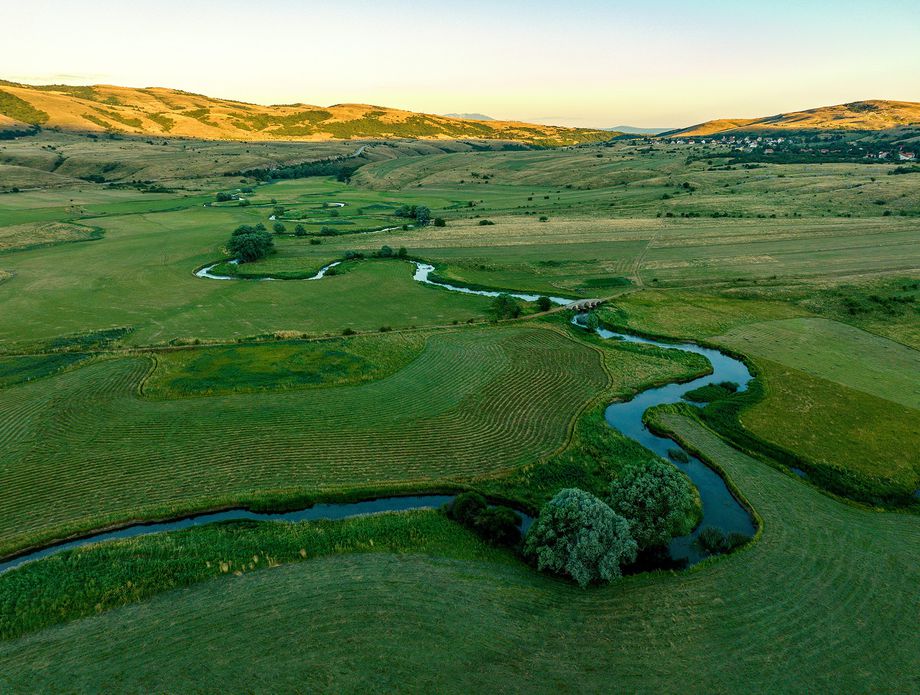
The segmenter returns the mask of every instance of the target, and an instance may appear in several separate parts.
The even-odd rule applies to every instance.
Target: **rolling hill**
[[[920,103],[912,102],[877,100],[867,100],[752,119],[718,119],[662,134],[669,137],[705,136],[733,132],[798,130],[823,130],[827,131],[842,130],[877,131],[920,124]]]
[[[83,86],[54,85],[36,86],[0,81],[0,129],[19,129],[30,126],[91,133],[116,132],[135,136],[184,137],[212,140],[262,141],[274,140],[309,141],[364,138],[383,139],[409,138],[426,139],[493,139],[557,146],[607,140],[611,136],[603,131],[500,121],[484,121],[425,114],[364,104],[340,104],[322,107],[298,103],[266,106],[210,97],[167,88],[133,88],[105,85]]]

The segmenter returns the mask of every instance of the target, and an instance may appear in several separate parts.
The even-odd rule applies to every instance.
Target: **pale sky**
[[[356,101],[432,113],[479,112],[498,118],[583,126],[682,126],[718,117],[752,117],[870,98],[920,101],[920,0],[725,0],[637,2],[589,0],[473,0],[438,3],[409,0],[180,0],[150,2],[32,0],[7,4],[0,36],[0,78],[31,83],[114,84],[139,87],[162,86],[263,104],[300,102],[321,105]]]

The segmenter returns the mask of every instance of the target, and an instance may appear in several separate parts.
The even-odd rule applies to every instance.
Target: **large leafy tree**
[[[617,513],[628,519],[632,536],[637,542],[640,549],[666,545],[674,536],[685,535],[692,530],[697,510],[697,500],[691,481],[674,466],[661,460],[649,463],[627,465],[611,484],[609,502],[610,507]]]
[[[539,569],[569,576],[583,587],[593,582],[609,582],[622,576],[621,565],[634,561],[638,547],[630,534],[628,522],[597,497],[582,490],[571,488],[561,490],[545,505],[528,533],[524,548],[525,554],[535,559]]]

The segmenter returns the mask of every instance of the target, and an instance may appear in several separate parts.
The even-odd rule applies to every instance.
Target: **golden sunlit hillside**
[[[606,140],[612,135],[604,131],[500,121],[480,121],[425,114],[364,104],[340,104],[322,107],[300,103],[266,106],[210,97],[166,88],[133,88],[105,85],[83,86],[54,85],[36,86],[0,81],[0,129],[33,125],[75,132],[118,132],[131,135],[184,137],[214,140],[264,141],[269,140],[316,141],[353,138],[496,139],[557,146]]]
[[[718,119],[667,133],[670,137],[702,136],[733,132],[746,132],[756,130],[857,130],[876,131],[920,124],[920,103],[883,100],[867,100],[782,114],[754,119]]]

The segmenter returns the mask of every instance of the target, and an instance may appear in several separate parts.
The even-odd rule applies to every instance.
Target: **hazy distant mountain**
[[[486,121],[493,121],[497,120],[485,114],[475,113],[449,113],[444,115],[445,117],[456,118],[467,120]]]
[[[875,131],[920,124],[920,103],[882,100],[868,100],[752,119],[719,119],[664,133],[668,137],[689,136],[699,136],[737,132],[781,130],[856,130]]]
[[[604,128],[602,129],[609,132],[614,131],[626,134],[643,135],[656,135],[674,129],[670,128],[643,128],[624,125],[619,125],[619,126],[608,128]]]
[[[327,107],[298,104],[262,106],[163,88],[139,89],[106,85],[80,86],[57,85],[31,86],[0,80],[0,129],[21,128],[26,124],[77,132],[116,132],[140,136],[192,137],[201,139],[262,141],[271,140],[392,139],[491,139],[559,146],[607,140],[610,136],[604,131],[512,122],[450,118],[363,104],[339,104]]]

